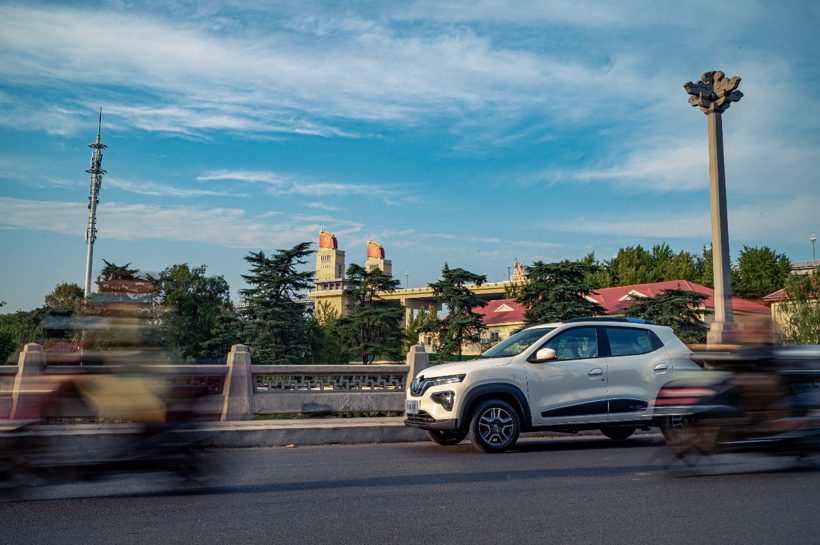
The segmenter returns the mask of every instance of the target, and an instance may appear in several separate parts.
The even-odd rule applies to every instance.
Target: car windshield
[[[492,348],[478,358],[490,358],[511,357],[520,354],[534,343],[553,330],[555,328],[538,328],[536,329],[529,329],[518,333],[510,337]]]

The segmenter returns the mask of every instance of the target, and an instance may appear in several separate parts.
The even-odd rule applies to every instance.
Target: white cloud
[[[320,209],[328,211],[338,211],[339,208],[332,206],[327,205],[321,202],[311,202],[306,205],[309,208]]]
[[[4,21],[0,44],[6,53],[0,68],[0,77],[24,85],[42,85],[47,83],[120,86],[134,91],[128,100],[113,100],[103,105],[105,111],[139,128],[202,138],[214,130],[260,133],[285,132],[328,136],[356,134],[339,128],[343,121],[382,122],[403,126],[427,124],[432,116],[494,119],[485,129],[506,126],[526,113],[553,112],[555,122],[574,122],[604,114],[618,103],[616,96],[639,85],[650,90],[652,77],[640,72],[627,58],[613,58],[605,65],[514,47],[507,48],[468,28],[444,26],[415,34],[401,32],[384,19],[361,20],[349,14],[330,24],[333,32],[295,32],[280,20],[256,21],[247,13],[240,29],[214,31],[212,22],[200,23],[108,10],[17,5],[0,7],[0,19]],[[567,92],[581,82],[596,93]]]
[[[261,183],[267,185],[267,192],[274,196],[290,194],[314,197],[360,195],[379,198],[389,205],[396,204],[390,199],[399,197],[401,193],[395,190],[390,190],[382,186],[374,184],[356,184],[314,181],[268,171],[220,170],[209,172],[196,178],[200,181],[233,181],[243,183]],[[310,206],[314,208],[322,208],[319,206]]]
[[[125,191],[138,194],[154,196],[190,197],[217,196],[248,197],[248,194],[238,193],[232,193],[225,191],[216,191],[212,190],[183,188],[151,182],[133,182],[115,178],[108,178],[104,180],[104,184]]]
[[[281,248],[307,240],[313,241],[321,225],[344,232],[355,232],[361,229],[361,224],[336,220],[331,217],[289,216],[278,224],[247,218],[243,210],[226,208],[206,208],[186,206],[160,206],[112,202],[100,207],[98,213],[99,237],[117,240],[139,240],[154,239],[202,243],[237,248]],[[83,237],[88,211],[85,203],[57,201],[38,201],[0,197],[0,226],[7,228],[29,229]]]

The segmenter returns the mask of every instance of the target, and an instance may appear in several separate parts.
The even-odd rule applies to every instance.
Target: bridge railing
[[[251,365],[249,351],[245,345],[235,345],[228,356],[226,365],[150,365],[143,367],[153,379],[166,386],[205,386],[208,392],[201,403],[206,416],[225,421],[254,419],[256,415],[299,413],[402,412],[407,385],[414,375],[429,366],[429,358],[422,346],[413,346],[408,354],[406,364],[340,365]],[[74,376],[106,374],[116,370],[117,366],[48,365],[41,345],[27,344],[20,355],[17,366],[0,366],[0,419],[24,419],[41,417],[37,412],[43,396],[42,384],[57,384]],[[64,417],[86,419],[95,418],[86,405],[78,400],[61,406]]]

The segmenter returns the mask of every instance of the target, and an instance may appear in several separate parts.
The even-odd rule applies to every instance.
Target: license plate
[[[409,415],[415,415],[419,414],[419,408],[417,400],[405,400],[405,413]]]

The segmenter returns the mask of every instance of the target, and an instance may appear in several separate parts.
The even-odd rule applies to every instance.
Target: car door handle
[[[654,369],[657,372],[664,372],[668,370],[668,368],[667,364],[662,363],[655,366]]]
[[[603,374],[603,370],[599,368],[597,368],[592,370],[587,374],[591,377],[595,377],[599,376]]]

